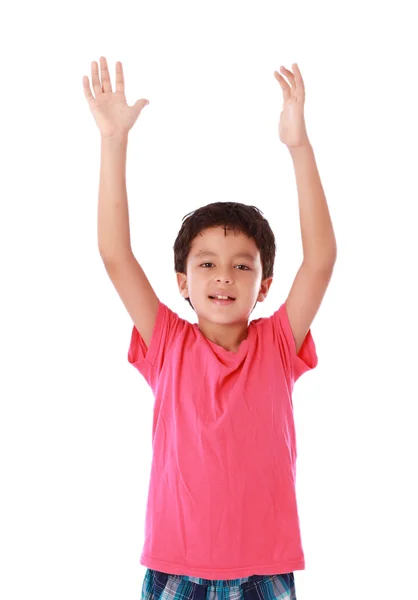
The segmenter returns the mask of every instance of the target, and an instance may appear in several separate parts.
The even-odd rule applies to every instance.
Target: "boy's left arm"
[[[286,301],[286,307],[296,346],[296,353],[298,353],[316,315],[320,306],[331,278],[337,254],[336,241],[328,208],[317,167],[312,146],[308,143],[298,147],[289,149],[293,162],[295,173],[298,193],[300,222],[303,250],[303,261],[297,273]]]
[[[293,63],[291,71],[282,66],[280,71],[287,76],[288,81],[275,70],[274,74],[282,88],[284,101],[279,124],[279,134],[281,141],[289,148],[295,171],[299,204],[299,211],[303,250],[303,262],[297,273],[285,303],[296,346],[296,353],[298,353],[319,308],[331,278],[337,254],[336,241],[326,200],[316,164],[314,153],[307,134],[304,116],[305,92],[305,85],[297,63]]]

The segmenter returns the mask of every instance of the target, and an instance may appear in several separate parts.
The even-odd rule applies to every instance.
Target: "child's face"
[[[228,229],[225,234],[223,227],[212,227],[203,231],[193,240],[187,263],[187,274],[177,274],[180,291],[183,297],[189,298],[198,316],[214,323],[225,323],[229,324],[248,321],[249,316],[258,301],[264,301],[273,278],[262,281],[262,265],[259,251],[253,239],[244,234]],[[235,300],[231,303],[226,305],[218,305],[208,297],[219,289],[224,290],[227,295],[235,296]],[[214,254],[203,254],[203,252],[211,252]]]

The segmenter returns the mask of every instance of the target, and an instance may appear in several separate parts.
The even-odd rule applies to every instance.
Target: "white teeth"
[[[224,296],[218,295],[219,296],[214,296],[214,298],[228,300],[228,296]]]

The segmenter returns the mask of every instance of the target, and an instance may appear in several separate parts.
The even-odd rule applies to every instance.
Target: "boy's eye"
[[[207,263],[203,263],[199,266],[210,265],[214,263],[212,263],[208,262]],[[239,265],[237,266],[243,267],[248,270],[250,270],[247,266],[243,265]]]

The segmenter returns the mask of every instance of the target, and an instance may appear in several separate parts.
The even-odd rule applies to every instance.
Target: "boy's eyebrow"
[[[242,257],[253,262],[256,262],[256,257],[251,254],[247,252],[237,252],[233,257],[233,258]],[[194,254],[192,258],[201,258],[204,256],[218,256],[216,252],[205,250],[200,250],[198,253]]]

